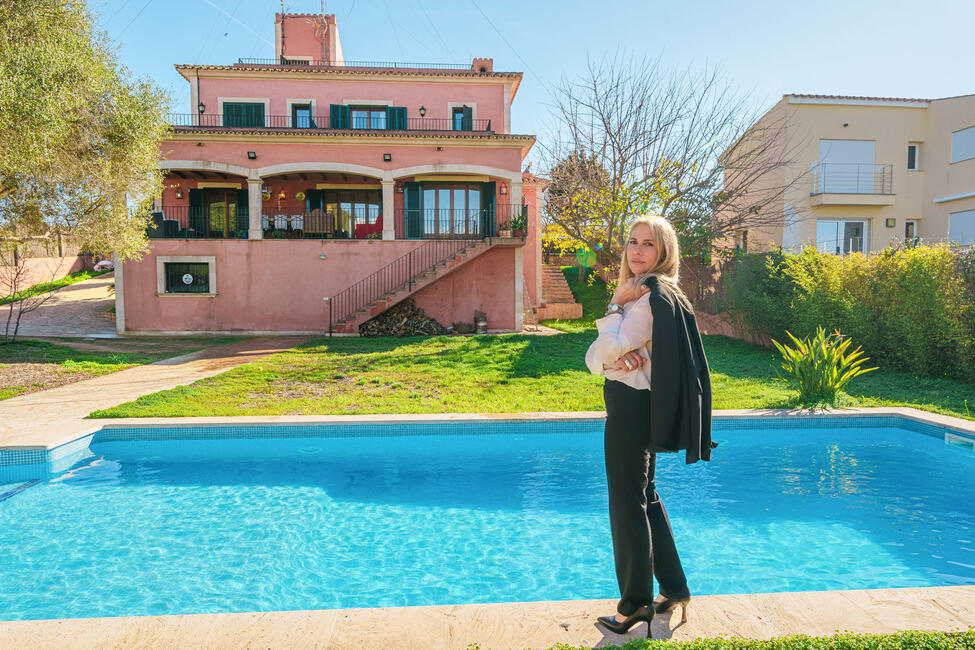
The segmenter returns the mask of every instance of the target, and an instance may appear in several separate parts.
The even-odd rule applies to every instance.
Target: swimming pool
[[[222,427],[218,429],[167,427],[106,429],[51,456],[29,452],[5,460],[0,475],[0,620],[395,606],[617,597],[607,520],[601,420],[492,422]],[[703,594],[975,584],[975,456],[969,443],[949,445],[938,428],[894,417],[715,419],[715,439],[721,443],[712,462],[686,466],[681,455],[662,455],[658,462],[658,489],[667,504],[692,591]]]

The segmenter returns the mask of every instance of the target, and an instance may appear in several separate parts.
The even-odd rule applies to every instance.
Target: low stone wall
[[[22,262],[25,268],[25,274],[19,281],[19,290],[39,283],[49,282],[92,266],[93,262],[91,257],[85,256],[69,256],[67,257],[42,257],[28,258]],[[9,294],[10,288],[2,278],[9,277],[10,267],[1,267],[0,272],[0,294]]]

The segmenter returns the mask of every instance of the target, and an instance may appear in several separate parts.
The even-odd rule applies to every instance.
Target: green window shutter
[[[229,127],[235,127],[240,125],[241,119],[240,111],[241,107],[238,103],[225,102],[223,105],[223,125]]]
[[[236,195],[236,230],[245,234],[240,236],[245,237],[249,229],[249,192],[246,190],[237,190]]]
[[[406,182],[404,188],[404,201],[406,209],[406,237],[409,239],[418,239],[422,237],[422,195],[420,183],[414,182]]]
[[[191,236],[206,236],[204,209],[204,191],[200,189],[188,189],[188,196],[189,205],[188,214],[188,229],[195,231]]]
[[[472,113],[472,108],[465,105],[462,109],[463,112],[462,117],[462,130],[469,131],[473,130]]]
[[[350,107],[348,106],[332,104],[330,107],[330,128],[335,129],[348,129],[350,122]]]
[[[253,103],[249,104],[250,111],[249,120],[247,126],[263,128],[265,125],[265,113],[263,104]]]
[[[265,108],[263,103],[224,102],[223,106],[224,126],[233,127],[252,127],[263,128],[265,125]]]
[[[389,106],[386,107],[387,119],[387,128],[390,130],[407,130],[406,107],[397,107]]]
[[[495,225],[495,216],[496,182],[487,182],[482,184],[481,199],[482,218],[481,231],[485,237],[490,237],[495,236],[496,232]]]

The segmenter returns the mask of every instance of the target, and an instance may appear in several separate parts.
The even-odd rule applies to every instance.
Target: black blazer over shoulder
[[[709,369],[693,308],[653,275],[643,282],[650,290],[649,300],[653,318],[652,335],[650,438],[650,450],[660,452],[675,452],[686,449],[686,463],[690,464],[701,460],[710,461],[711,449],[717,445],[711,441],[711,422],[712,400]]]

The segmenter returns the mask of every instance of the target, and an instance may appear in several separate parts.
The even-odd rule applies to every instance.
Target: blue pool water
[[[452,434],[447,424],[431,426],[429,434],[245,439],[96,441],[80,452],[74,465],[0,501],[0,620],[609,598],[617,598],[606,509],[601,421],[567,424],[510,424]],[[658,488],[668,508],[693,593],[705,594],[975,584],[975,455],[970,448],[948,446],[942,439],[899,428],[830,428],[716,430],[720,443],[712,462],[686,466],[681,455],[659,456]],[[19,479],[0,486],[0,498],[26,483]]]

